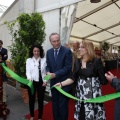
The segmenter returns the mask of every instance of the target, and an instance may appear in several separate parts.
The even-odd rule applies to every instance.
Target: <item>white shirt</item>
[[[57,53],[58,56],[59,51],[61,47],[61,46],[56,50],[58,50]],[[54,49],[54,57],[55,55],[55,50],[57,49]]]
[[[44,58],[39,58],[36,60],[33,56],[32,58],[28,58],[26,61],[26,73],[27,79],[33,81],[34,80],[35,81],[39,81],[39,60],[41,63],[41,73],[42,79],[45,83],[44,78],[46,74],[46,59]]]

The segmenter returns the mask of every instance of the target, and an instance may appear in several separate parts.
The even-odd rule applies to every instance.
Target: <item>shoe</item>
[[[34,117],[32,117],[28,120],[34,120]]]
[[[6,102],[3,102],[3,104],[6,108],[7,106]]]

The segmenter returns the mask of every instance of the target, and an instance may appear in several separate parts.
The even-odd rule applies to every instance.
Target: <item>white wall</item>
[[[3,47],[7,48],[8,49],[8,45],[9,47],[12,43],[12,36],[10,35],[10,31],[8,30],[7,25],[4,24],[5,21],[11,22],[16,19],[19,13],[19,8],[18,10],[19,6],[19,2],[17,1],[13,3],[1,17],[0,20],[0,39],[3,40]],[[11,53],[8,51],[8,59],[10,59]]]
[[[53,32],[61,33],[60,32],[60,10],[63,6],[71,4],[82,0],[68,0],[70,1],[62,0],[15,0],[14,2],[7,10],[2,16],[0,19],[0,39],[3,40],[4,44],[3,48],[4,47],[10,46],[12,42],[12,38],[9,33],[8,29],[6,25],[4,25],[4,21],[6,21],[6,20],[10,22],[11,20],[11,22],[17,18],[19,14],[23,12],[30,13],[34,11],[36,11],[42,13],[44,21],[45,21],[46,25],[46,31],[45,29],[46,35],[46,40],[43,44],[45,51],[50,48],[51,48],[51,45],[49,41],[49,35]],[[9,53],[9,60],[10,58],[10,51]]]
[[[30,13],[34,12],[35,8],[34,1],[36,0],[18,0],[19,2],[19,13],[24,13],[22,12],[26,13]]]
[[[43,18],[46,24],[46,31],[45,29],[46,35],[46,39],[44,43],[43,44],[45,51],[46,51],[50,48],[52,47],[49,40],[49,36],[52,32],[56,32],[59,33],[60,26],[59,21],[59,17],[60,17],[59,13],[59,9],[57,9],[55,10],[43,13],[42,16],[43,14]]]
[[[84,1],[82,0],[35,0],[35,7],[37,11],[44,12],[56,9],[61,8],[68,5],[79,2],[80,1]]]
[[[45,52],[50,48],[52,47],[49,40],[49,35],[53,32],[61,33],[59,32],[60,30],[60,9],[58,8],[60,1],[61,0],[35,0],[35,11],[40,12],[43,16],[44,22],[45,20],[46,28],[45,30],[46,34],[46,39],[44,43],[43,44],[43,45]]]
[[[3,23],[6,21],[11,22],[15,20],[19,15],[19,14],[24,12],[29,13],[30,13],[34,11],[34,0],[17,0],[13,2],[13,3],[1,17],[0,20],[0,39],[3,40],[3,47],[7,48],[8,50],[8,45],[9,47],[12,43],[12,36],[9,34],[10,32],[7,27],[8,26]],[[9,50],[8,51],[8,59],[10,59],[11,54]]]

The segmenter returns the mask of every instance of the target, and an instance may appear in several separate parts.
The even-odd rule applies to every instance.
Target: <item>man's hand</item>
[[[106,73],[105,74],[106,79],[110,82],[112,82],[112,79],[117,77],[115,76],[110,72]]]
[[[4,55],[5,58],[7,55]]]
[[[56,77],[55,73],[46,72],[48,73],[46,74],[51,76],[50,79],[52,79]]]

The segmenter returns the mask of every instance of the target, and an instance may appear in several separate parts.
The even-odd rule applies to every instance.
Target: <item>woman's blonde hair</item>
[[[94,47],[93,43],[91,41],[83,40],[81,41],[83,42],[81,42],[85,48],[88,52],[88,60],[86,61],[93,60],[91,59],[95,58],[95,54]]]

